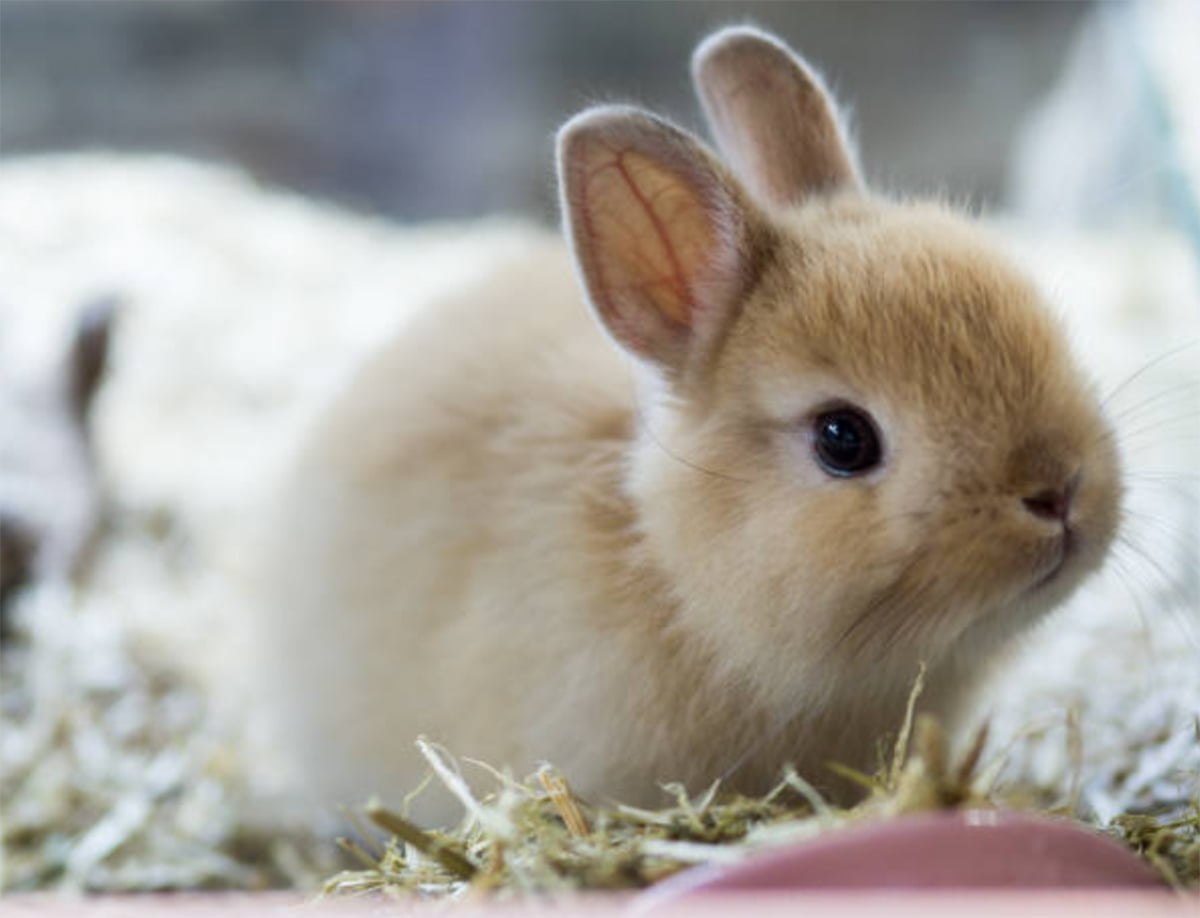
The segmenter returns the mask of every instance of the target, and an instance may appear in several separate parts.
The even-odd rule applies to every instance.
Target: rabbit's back
[[[413,788],[422,774],[412,740],[422,732],[464,753],[523,767],[527,740],[520,726],[554,721],[555,699],[562,697],[561,663],[580,654],[579,630],[589,627],[586,594],[595,580],[585,548],[594,539],[632,539],[625,508],[611,500],[634,422],[631,370],[594,328],[561,242],[549,239],[450,300],[432,304],[380,350],[323,410],[291,466],[270,518],[263,628],[265,694],[303,782],[329,803],[351,803],[373,792],[395,799]],[[581,678],[589,663],[577,660],[571,668]]]

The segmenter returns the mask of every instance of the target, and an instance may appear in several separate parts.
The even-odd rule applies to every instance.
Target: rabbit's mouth
[[[1069,524],[1064,524],[1061,533],[1051,544],[1050,550],[1046,552],[1044,564],[1045,570],[1039,574],[1037,579],[1031,588],[1031,592],[1036,592],[1048,586],[1057,580],[1076,554],[1078,539],[1075,531]]]

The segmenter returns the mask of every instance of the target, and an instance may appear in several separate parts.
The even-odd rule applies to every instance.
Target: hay
[[[53,889],[75,892],[120,892],[191,889],[312,888],[321,871],[335,869],[335,859],[322,853],[323,844],[303,828],[257,825],[246,816],[251,803],[239,754],[211,723],[203,695],[175,673],[137,654],[118,622],[80,608],[72,591],[47,585],[23,599],[20,610],[27,638],[5,645],[0,677],[0,801],[3,859],[0,863],[0,888],[9,893]]]
[[[336,851],[302,831],[257,822],[258,796],[245,779],[261,762],[217,727],[208,697],[191,678],[197,667],[228,683],[233,661],[220,646],[249,611],[241,594],[239,536],[277,451],[341,373],[406,315],[520,249],[537,234],[518,224],[400,229],[257,188],[228,172],[164,159],[65,157],[8,161],[0,171],[0,268],[6,279],[4,341],[31,355],[19,326],[53,340],[55,316],[100,290],[125,296],[113,370],[98,403],[97,445],[113,511],[90,574],[75,589],[47,588],[21,597],[14,642],[0,664],[0,775],[5,889],[133,890],[317,885],[336,868],[313,865]],[[1133,523],[1147,522],[1149,565],[1126,553],[1114,559],[1116,576],[1101,580],[1030,640],[1029,655],[992,688],[991,742],[974,763],[915,729],[919,765],[877,778],[869,801],[849,812],[825,806],[798,775],[789,775],[773,795],[757,800],[702,795],[651,813],[576,799],[552,768],[521,781],[498,777],[491,798],[462,797],[467,823],[440,837],[403,824],[404,802],[389,799],[349,847],[358,861],[329,888],[459,896],[476,889],[519,892],[641,886],[690,864],[742,857],[754,847],[902,812],[970,803],[1068,815],[1113,833],[1182,885],[1198,888],[1196,799],[1200,798],[1200,659],[1196,613],[1195,474],[1195,365],[1193,352],[1141,376],[1113,406],[1132,425]],[[1152,358],[1194,337],[1199,285],[1187,248],[1170,235],[1142,232],[1106,237],[1044,236],[1018,226],[1033,267],[1077,314],[1081,348],[1109,391]],[[431,746],[442,783],[460,766]]]
[[[1140,812],[1126,812],[1105,821],[1085,812],[1082,775],[1045,786],[1025,779],[998,785],[1004,762],[988,749],[981,730],[966,750],[953,755],[937,723],[909,716],[887,766],[874,776],[858,776],[871,789],[866,801],[848,810],[828,805],[797,773],[787,770],[774,790],[760,799],[722,794],[718,785],[693,798],[671,785],[674,805],[654,811],[580,800],[550,765],[520,781],[421,741],[431,776],[457,795],[467,816],[452,832],[426,832],[404,817],[408,802],[371,803],[358,818],[357,839],[340,842],[354,868],[337,870],[334,846],[297,826],[269,827],[248,816],[255,806],[237,750],[207,719],[204,698],[184,679],[138,654],[117,622],[79,605],[70,594],[44,587],[20,605],[32,641],[9,646],[0,673],[0,804],[3,808],[3,883],[7,892],[53,888],[105,892],[180,889],[323,888],[325,894],[462,899],[481,894],[510,897],[642,888],[693,865],[737,862],[755,851],[852,825],[936,809],[1003,806],[1077,817],[1128,845],[1178,888],[1200,891],[1200,770],[1181,778],[1195,793],[1185,805],[1172,793]],[[495,791],[475,797],[461,776],[463,768],[483,769],[494,777]],[[1138,784],[1146,777],[1107,774],[1108,783]],[[1062,749],[1061,759],[1085,767],[1078,750]],[[1177,766],[1158,749],[1159,769],[1165,774]],[[1200,748],[1200,726],[1193,725],[1192,746]]]
[[[937,721],[923,717],[906,722],[902,737],[914,730],[911,755],[903,753],[907,743],[901,738],[893,762],[873,777],[858,776],[871,790],[862,804],[846,809],[829,806],[791,769],[765,797],[757,798],[721,794],[716,784],[694,799],[676,784],[665,787],[677,800],[673,807],[650,811],[624,806],[596,806],[571,795],[564,778],[547,765],[520,783],[501,777],[497,791],[481,799],[469,796],[457,762],[448,752],[421,740],[418,744],[434,775],[461,798],[469,816],[452,832],[425,831],[375,801],[363,811],[368,825],[359,824],[362,842],[342,838],[341,842],[362,866],[333,875],[323,886],[324,896],[379,894],[398,899],[465,899],[491,894],[502,898],[644,888],[691,866],[736,863],[757,852],[852,825],[889,820],[906,814],[961,808],[1002,808],[1029,796],[1032,788],[1001,789],[990,786],[997,769],[981,766],[987,731],[981,728],[965,753],[952,757]],[[1153,866],[1168,884],[1183,892],[1200,891],[1200,798],[1178,819],[1124,813],[1104,826],[1082,821],[1123,843]],[[1044,815],[1064,816],[1060,810],[1033,810]]]

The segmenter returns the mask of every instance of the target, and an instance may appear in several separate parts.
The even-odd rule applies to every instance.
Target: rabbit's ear
[[[590,304],[603,325],[625,350],[677,374],[711,351],[737,309],[753,275],[756,259],[751,244],[758,219],[742,190],[719,161],[690,135],[654,116],[630,107],[600,107],[584,112],[563,126],[558,139],[558,168],[566,229]]]
[[[77,324],[74,338],[67,357],[68,394],[71,408],[77,420],[85,421],[105,372],[109,359],[110,340],[115,317],[120,305],[117,296],[107,295],[94,300],[83,309]]]
[[[698,47],[691,62],[694,84],[718,144],[735,171],[759,200],[770,206],[792,206],[817,193],[860,185],[852,150],[831,97],[816,74],[780,40],[751,27],[733,27],[714,33]]]

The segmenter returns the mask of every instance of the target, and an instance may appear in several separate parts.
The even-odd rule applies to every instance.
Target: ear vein
[[[627,189],[637,202],[651,227],[669,267],[668,271],[664,274],[656,261],[647,253],[641,253],[641,260],[651,266],[650,276],[658,275],[653,281],[645,281],[638,285],[644,289],[661,285],[668,287],[675,296],[658,302],[662,310],[668,318],[682,325],[688,324],[689,316],[682,311],[692,305],[691,291],[679,255],[671,241],[665,225],[652,197],[639,185],[627,163],[628,151],[612,151],[612,161],[601,165],[588,180],[593,181],[596,174],[610,168],[616,170]]]

